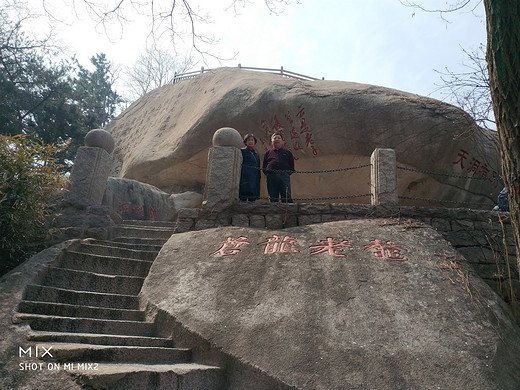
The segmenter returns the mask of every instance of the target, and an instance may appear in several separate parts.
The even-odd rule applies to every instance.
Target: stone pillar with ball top
[[[229,127],[219,128],[214,134],[213,139],[213,147],[209,149],[208,164],[204,193],[203,208],[212,211],[220,211],[238,202],[242,156],[240,149],[243,145],[242,138],[238,131]]]
[[[69,199],[71,202],[85,206],[96,205],[101,205],[109,174],[113,163],[110,154],[114,149],[114,139],[110,133],[101,129],[95,129],[88,132],[84,140],[85,146],[80,147],[77,152],[71,172],[70,179],[71,184],[69,190]]]

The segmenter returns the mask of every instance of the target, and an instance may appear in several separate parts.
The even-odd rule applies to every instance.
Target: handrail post
[[[213,147],[209,149],[208,160],[208,164],[203,199],[203,208],[215,212],[221,211],[238,202],[239,188],[242,163],[242,154],[240,148],[243,144],[241,134],[236,130],[229,127],[224,127],[215,132],[213,138]]]
[[[398,204],[397,185],[396,162],[396,157],[395,150],[391,149],[376,148],[371,156],[371,205],[395,206]]]
[[[78,148],[70,176],[70,183],[68,196],[74,203],[88,206],[93,205],[101,205],[105,191],[108,178],[113,162],[111,155],[114,148],[114,140],[111,134],[104,130],[100,129],[93,129],[86,134],[85,139],[85,145]]]

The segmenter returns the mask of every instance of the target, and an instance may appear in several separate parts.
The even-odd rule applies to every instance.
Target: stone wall
[[[203,209],[181,209],[178,214],[176,232],[207,229],[222,226],[239,226],[263,229],[278,229],[334,221],[361,218],[379,218],[382,224],[394,224],[401,225],[403,229],[412,229],[422,222],[430,225],[443,235],[449,243],[465,257],[479,275],[508,303],[516,309],[515,297],[520,296],[520,286],[514,241],[509,213],[493,211],[449,208],[430,208],[399,206],[391,207],[348,204],[282,204],[238,203],[223,211],[213,212]]]

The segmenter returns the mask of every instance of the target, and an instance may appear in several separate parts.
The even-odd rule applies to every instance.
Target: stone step
[[[175,346],[174,340],[159,337],[149,336],[110,335],[104,334],[79,333],[57,332],[35,331],[31,331],[28,336],[28,340],[35,342],[54,343],[54,342],[71,343],[91,344],[102,345],[135,346],[162,347],[167,347],[171,348]]]
[[[121,224],[122,226],[153,227],[161,227],[168,228],[172,230],[174,230],[177,224],[176,222],[168,221],[146,220],[124,220]]]
[[[153,363],[158,364],[167,363],[171,364],[176,363],[188,363],[191,359],[191,350],[186,348],[151,347],[102,345],[88,344],[53,343],[47,345],[43,344],[47,350],[51,347],[52,361],[63,362],[79,361],[100,362],[119,362],[124,363],[128,362],[141,363]]]
[[[88,318],[65,317],[35,314],[22,313],[18,313],[13,316],[16,323],[25,322],[29,323],[32,330],[43,331],[65,332],[78,333],[113,334],[137,336],[153,336],[155,331],[155,324],[150,322],[119,320],[96,319]]]
[[[91,239],[85,240],[89,243],[95,245],[128,249],[138,251],[149,251],[157,253],[161,250],[162,246],[166,241],[162,239],[159,240],[155,239],[147,239],[139,238],[141,239],[133,238],[131,241],[133,242],[126,242],[121,238],[117,239],[111,240],[99,240]]]
[[[153,246],[161,248],[167,240],[163,238],[143,238],[137,237],[126,236],[122,237],[116,237],[110,241],[119,244],[133,245],[144,249],[145,248]]]
[[[149,238],[153,238],[167,240],[173,233],[173,229],[169,227],[159,227],[145,226],[123,225],[117,225],[112,228],[111,234],[113,238],[122,237]]]
[[[109,275],[122,275],[129,276],[146,277],[151,266],[152,262],[148,261],[139,260],[120,257],[107,256],[88,254],[75,251],[66,251],[54,266],[65,268]]]
[[[117,275],[108,275],[76,270],[67,268],[49,267],[48,271],[42,279],[40,283],[43,285],[66,289],[96,292],[101,292],[114,293],[126,295],[138,295],[140,291],[145,278],[141,277]]]
[[[109,389],[114,390],[143,389],[166,390],[218,390],[224,387],[224,379],[222,370],[217,367],[193,363],[181,364],[123,364],[99,363],[95,370],[91,367],[77,370],[74,366],[75,381],[81,385],[93,390]]]
[[[19,303],[18,308],[18,312],[25,313],[50,315],[54,316],[73,317],[107,319],[120,320],[143,321],[145,320],[145,315],[143,311],[139,310],[132,310],[116,309],[88,306],[79,306],[67,304],[44,302],[28,301],[24,300]]]
[[[60,303],[81,306],[88,306],[117,309],[139,310],[139,301],[137,296],[133,295],[128,295],[101,293],[82,291],[77,291],[39,285],[27,285],[25,289],[23,300],[56,303]]]
[[[155,259],[160,248],[155,247],[154,250],[141,250],[130,248],[118,247],[113,243],[108,241],[100,242],[82,242],[79,248],[76,249],[77,252],[116,257],[121,257],[130,259],[147,260],[152,261]]]

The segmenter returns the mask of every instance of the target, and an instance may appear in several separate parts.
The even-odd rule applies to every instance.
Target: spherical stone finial
[[[113,136],[105,130],[101,129],[93,129],[88,132],[84,138],[84,142],[85,146],[92,147],[98,147],[103,149],[110,154],[114,150],[115,144]]]
[[[243,147],[243,141],[241,136],[239,132],[232,128],[228,127],[224,127],[219,129],[214,133],[212,143],[213,141],[213,146],[233,146],[239,148]]]

